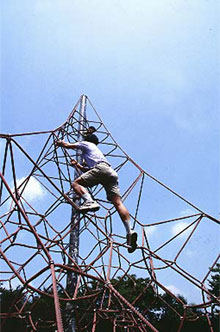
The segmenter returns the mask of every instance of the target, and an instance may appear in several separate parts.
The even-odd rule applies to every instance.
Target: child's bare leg
[[[87,190],[83,185],[83,180],[82,180],[79,178],[75,180],[72,184],[72,186],[75,192],[86,201],[89,202],[93,201],[92,197],[91,196]]]
[[[130,219],[130,215],[127,209],[122,202],[120,196],[116,195],[115,194],[112,198],[112,202],[114,205],[117,211],[118,212],[123,223],[127,233],[127,243],[130,247],[128,248],[128,252],[130,253],[134,252],[137,247],[137,233],[132,231],[131,232]]]
[[[76,179],[72,184],[72,186],[75,192],[80,196],[81,196],[87,193],[87,192],[86,188],[81,185],[80,183],[80,179]]]
[[[92,197],[85,187],[84,186],[84,180],[80,178],[77,178],[72,184],[72,186],[74,190],[79,196],[83,198],[85,202],[81,205],[80,204],[79,210],[83,213],[85,213],[91,211],[95,211],[99,210],[100,206],[99,205],[96,201],[94,201]]]
[[[115,194],[112,198],[112,202],[116,209],[119,214],[120,217],[125,227],[127,234],[129,234],[131,233],[130,222],[130,216],[129,212],[122,202],[120,196],[116,195]]]

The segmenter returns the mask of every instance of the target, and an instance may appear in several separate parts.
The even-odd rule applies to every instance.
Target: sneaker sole
[[[136,250],[137,246],[137,234],[135,231],[133,234],[132,232],[131,239],[131,245],[129,249],[128,247],[128,252],[131,253],[132,253]]]
[[[101,207],[95,207],[93,208],[89,208],[85,209],[87,208],[83,209],[79,209],[79,212],[83,213],[92,212],[98,211],[100,208]]]

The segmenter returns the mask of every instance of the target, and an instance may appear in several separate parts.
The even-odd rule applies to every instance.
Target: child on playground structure
[[[65,142],[60,140],[56,142],[56,146],[68,149],[78,149],[82,151],[82,156],[88,167],[85,167],[74,160],[71,161],[72,165],[84,172],[71,184],[74,190],[80,197],[84,199],[84,203],[79,208],[80,212],[85,213],[91,211],[96,211],[100,208],[98,203],[94,201],[90,194],[86,189],[86,187],[92,187],[98,184],[103,185],[107,195],[107,199],[113,203],[124,225],[127,235],[127,244],[129,245],[128,252],[130,253],[134,252],[137,247],[137,233],[131,230],[130,221],[130,215],[127,209],[122,202],[118,184],[118,176],[115,170],[111,166],[103,154],[97,146],[99,142],[98,137],[94,134],[95,128],[90,126],[83,136],[84,140],[74,143]]]

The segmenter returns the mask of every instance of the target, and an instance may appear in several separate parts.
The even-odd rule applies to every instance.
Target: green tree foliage
[[[37,295],[33,296],[29,302],[30,309],[32,314],[32,319],[35,323],[37,325],[38,329],[39,332],[54,332],[56,324],[55,323],[55,313],[54,300],[50,292],[47,291],[49,295]]]
[[[185,317],[181,332],[210,332],[206,317],[203,310],[192,306],[187,306],[187,301],[183,296],[179,295],[175,297],[167,293],[157,294],[157,290],[152,283],[149,278],[139,278],[135,275],[127,275],[122,278],[118,277],[111,280],[111,283],[115,289],[161,332],[167,331],[172,332],[178,331],[183,316]],[[28,318],[28,311],[30,311],[32,319],[39,332],[52,332],[56,331],[54,301],[50,290],[43,290],[48,295],[42,295],[32,294],[27,300],[22,289],[9,290],[1,287],[1,312],[9,314],[4,321],[2,332],[23,332],[31,330]],[[127,309],[126,304],[111,292],[108,287],[104,287],[95,281],[81,287],[78,296],[81,297],[91,295],[84,300],[74,301],[74,308],[79,326],[84,326],[86,331],[91,331],[95,312],[96,314],[96,332],[112,332],[115,319],[117,322],[117,332],[125,331],[122,320],[122,312]],[[213,270],[209,282],[209,290],[214,296],[219,297],[220,267],[220,263]],[[217,302],[213,296],[213,311],[210,317],[215,332],[219,331]],[[64,326],[66,325],[65,316],[67,302],[60,300]],[[10,314],[19,310],[26,300],[25,312],[18,316],[11,316]],[[60,290],[59,294],[62,299],[63,291]]]
[[[179,327],[182,323],[182,317],[185,317],[183,324],[181,328],[181,332],[210,332],[210,328],[208,327],[208,323],[206,318],[203,313],[200,309],[189,307],[191,308],[183,309],[187,304],[187,300],[183,296],[179,295],[175,297],[165,293],[161,296],[161,300],[158,306],[159,306],[161,313],[156,325],[159,331],[165,331],[174,332],[178,331]]]
[[[214,296],[219,298],[220,296],[220,265],[218,262],[215,267],[210,271],[215,274],[211,274],[211,278],[208,282],[210,288],[209,289],[209,290]],[[216,302],[214,299],[213,297],[213,301]]]
[[[5,313],[1,320],[1,327],[2,325],[1,331],[4,332],[26,331],[27,331],[25,318],[24,316],[12,315],[14,311],[15,312],[19,311],[19,310],[22,306],[25,300],[25,298],[23,294],[23,290],[19,287],[18,287],[14,290],[10,289],[7,289],[1,286],[0,288],[1,302],[1,313]]]
[[[220,311],[220,307],[219,303],[216,299],[217,297],[220,301],[220,265],[218,262],[216,265],[211,271],[212,272],[210,280],[208,280],[210,294],[214,295],[211,299],[213,304],[212,305],[212,318],[211,316],[213,326],[215,331],[218,332],[220,331],[220,326],[219,321],[220,321],[219,317]]]

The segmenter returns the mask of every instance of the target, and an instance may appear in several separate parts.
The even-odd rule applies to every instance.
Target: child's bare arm
[[[84,172],[88,171],[88,167],[86,167],[77,162],[76,160],[72,159],[71,162],[72,165],[77,168],[83,172]]]
[[[55,146],[67,148],[68,149],[75,149],[77,148],[76,144],[72,143],[65,142],[65,141],[60,140],[55,143],[57,145]]]

